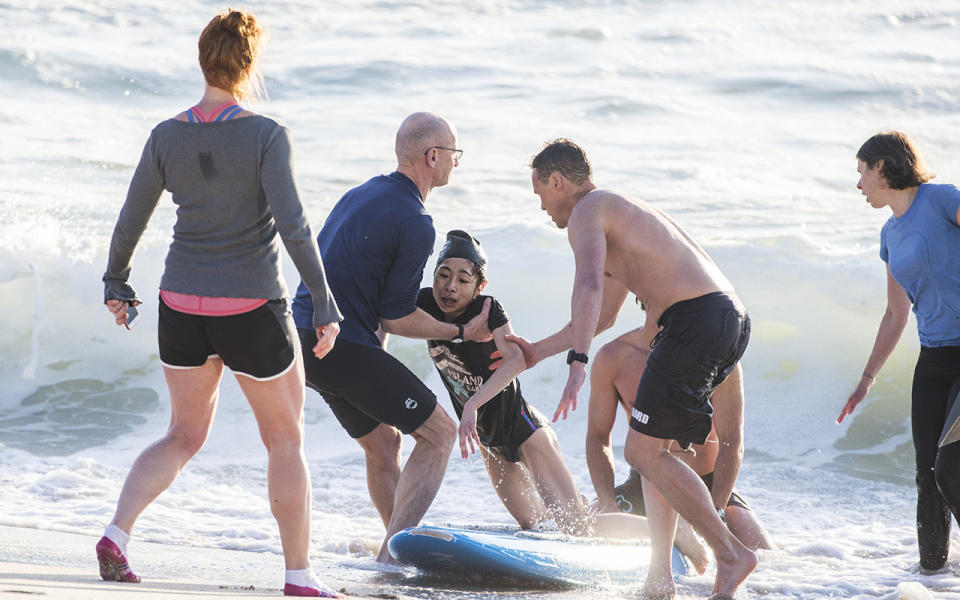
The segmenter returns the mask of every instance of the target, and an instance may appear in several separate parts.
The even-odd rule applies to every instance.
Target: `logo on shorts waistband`
[[[631,413],[633,418],[637,421],[643,424],[647,424],[649,420],[649,415],[646,414],[640,411],[635,408],[633,408]]]
[[[412,410],[416,409],[418,405],[416,401],[412,398],[408,398],[405,402],[405,405],[408,410]]]

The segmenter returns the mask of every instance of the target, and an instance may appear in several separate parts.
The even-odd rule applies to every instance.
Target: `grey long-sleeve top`
[[[313,325],[319,327],[343,318],[328,287],[318,247],[304,212],[295,182],[289,129],[269,118],[258,115],[219,122],[191,123],[170,119],[157,124],[147,141],[112,236],[107,269],[103,277],[106,299],[141,302],[129,281],[133,253],[164,189],[169,190],[177,207],[177,217],[160,284],[162,290],[203,296],[245,298],[280,298],[289,296],[280,268],[280,239],[314,298]]]

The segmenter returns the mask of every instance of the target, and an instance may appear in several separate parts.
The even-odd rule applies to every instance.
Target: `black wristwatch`
[[[464,326],[461,324],[457,324],[458,332],[456,336],[450,340],[453,343],[458,344],[464,341]]]
[[[582,362],[583,364],[587,364],[589,359],[587,354],[577,352],[572,349],[568,352],[566,361],[568,365],[573,363],[575,361]]]

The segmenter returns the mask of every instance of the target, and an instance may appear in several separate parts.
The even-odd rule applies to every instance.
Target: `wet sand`
[[[131,563],[144,580],[139,585],[101,581],[93,549],[97,539],[91,536],[24,528],[0,527],[0,599],[53,598],[59,600],[114,600],[187,598],[194,600],[230,600],[266,597],[282,597],[283,557],[272,554],[137,542],[131,545]],[[326,579],[326,583],[350,597],[390,599],[406,598],[386,588],[372,584]]]

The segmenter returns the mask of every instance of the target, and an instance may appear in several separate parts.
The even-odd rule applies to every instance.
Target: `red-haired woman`
[[[205,80],[205,92],[197,105],[155,126],[146,144],[113,233],[105,281],[105,302],[119,325],[127,323],[128,307],[142,304],[129,282],[132,254],[163,191],[171,191],[178,216],[160,284],[158,337],[160,358],[171,398],[171,422],[166,434],[140,454],[126,479],[113,518],[97,548],[101,576],[107,580],[140,582],[127,563],[126,542],[138,516],[173,480],[205,442],[214,417],[224,364],[233,371],[252,409],[269,456],[268,483],[271,508],[278,525],[286,566],[285,595],[337,597],[317,580],[309,566],[311,488],[303,451],[304,375],[300,348],[280,267],[281,240],[314,297],[313,323],[319,340],[313,352],[322,357],[333,347],[342,317],[327,286],[321,259],[294,181],[289,130],[274,120],[242,108],[239,102],[262,88],[256,62],[266,34],[252,13],[229,10],[213,18],[199,37],[199,61]]]

